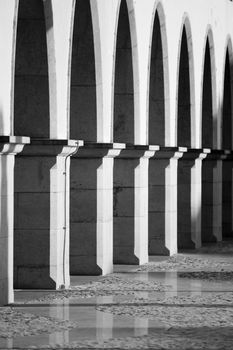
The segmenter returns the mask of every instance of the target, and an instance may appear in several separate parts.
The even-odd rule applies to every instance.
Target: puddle
[[[114,338],[123,338],[128,337],[149,335],[150,332],[156,329],[161,328],[161,324],[155,321],[150,321],[146,319],[142,319],[122,316],[118,316],[96,310],[94,306],[79,306],[73,304],[69,305],[56,305],[32,307],[17,307],[17,310],[35,314],[39,316],[45,316],[54,317],[61,320],[78,321],[78,327],[68,331],[57,332],[49,335],[47,334],[43,334],[34,336],[16,337],[13,339],[0,339],[0,348],[4,349],[23,348],[32,346],[39,347],[49,345],[55,347],[57,343],[61,347],[73,342],[89,340],[93,340],[98,342],[102,342]]]
[[[0,349],[22,349],[47,347],[55,347],[62,348],[72,343],[79,344],[93,342],[97,344],[105,342],[111,343],[115,339],[135,339],[147,342],[149,338],[164,331],[164,339],[166,343],[168,323],[174,313],[174,322],[179,328],[179,321],[175,320],[179,312],[181,320],[191,316],[190,312],[196,312],[198,318],[201,311],[205,312],[205,307],[213,320],[215,312],[214,308],[218,309],[220,324],[224,319],[222,312],[233,318],[233,282],[225,272],[227,278],[221,280],[221,270],[216,279],[209,280],[207,276],[212,276],[213,272],[205,272],[199,280],[198,273],[193,278],[187,270],[183,275],[180,271],[155,272],[135,271],[135,267],[117,267],[115,274],[109,276],[110,284],[106,283],[101,284],[102,277],[72,277],[72,286],[80,286],[90,282],[94,283],[100,281],[98,287],[100,291],[109,288],[109,295],[95,296],[95,294],[85,298],[80,296],[53,300],[45,298],[54,291],[16,291],[15,296],[16,302],[14,309],[21,312],[52,318],[63,321],[77,322],[77,327],[68,330],[64,330],[50,334],[42,334],[31,336],[19,336],[9,339],[0,338]],[[195,331],[195,340],[203,327],[194,328],[187,321],[188,327],[186,332]],[[42,297],[45,301],[41,303],[24,304],[24,302]],[[160,309],[160,314],[154,318],[149,319],[148,315],[154,307],[155,313]],[[130,316],[124,311],[127,307],[131,313],[131,307],[135,308]],[[226,334],[233,334],[230,321],[230,331],[226,330]],[[114,289],[123,291],[122,295],[118,293],[114,294]],[[109,311],[116,306],[117,314]],[[148,307],[148,313],[143,311],[143,306]],[[206,315],[206,324],[212,324]],[[181,331],[177,328],[178,340]],[[209,261],[216,261],[209,255]],[[137,313],[140,307],[142,310],[141,314]],[[206,337],[201,335],[202,342]],[[120,304],[122,311],[117,309]],[[209,326],[207,330],[212,332]],[[204,320],[204,315],[200,322]],[[183,327],[181,332],[185,332]]]
[[[131,279],[139,280],[142,282],[155,282],[160,283],[166,285],[170,287],[166,293],[185,291],[193,292],[222,291],[233,291],[233,281],[224,281],[219,280],[215,281],[212,280],[194,279],[182,277],[182,273],[178,272],[170,271],[172,272],[133,272],[121,274],[119,272],[118,276]]]

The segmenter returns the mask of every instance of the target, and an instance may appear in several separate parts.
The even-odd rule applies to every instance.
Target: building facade
[[[179,249],[198,249],[203,243],[219,241],[232,236],[232,180],[233,46],[233,3],[227,0],[2,0],[0,4],[0,130],[1,136],[0,177],[1,181],[0,286],[0,304],[13,303],[13,288],[26,288],[57,289],[70,286],[70,275],[112,273],[113,264],[140,264],[148,262],[148,255],[169,255],[177,253]]]

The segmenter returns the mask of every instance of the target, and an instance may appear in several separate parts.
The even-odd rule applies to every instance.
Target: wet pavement
[[[133,266],[116,266],[114,274],[103,277],[72,277],[72,284],[71,289],[57,292],[41,291],[15,291],[15,304],[10,307],[0,308],[0,349],[137,349],[233,349],[233,242],[226,242],[205,247],[196,252],[186,252],[169,258],[159,257],[152,257],[150,263],[139,267]]]

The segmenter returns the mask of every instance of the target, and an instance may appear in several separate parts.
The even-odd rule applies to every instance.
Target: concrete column
[[[195,244],[195,248],[200,248],[202,244],[202,235],[201,231],[202,215],[201,217],[202,211],[202,162],[210,151],[211,150],[205,149],[203,153],[199,153],[199,156],[195,160],[194,166],[191,169],[191,239]]]
[[[71,254],[70,259],[72,275],[99,275],[113,272],[113,231],[113,158],[118,156],[124,145],[120,144],[106,144],[86,143],[71,160],[71,243],[70,250]]]
[[[233,189],[233,155],[231,151],[227,150],[225,150],[223,155],[222,158],[222,235],[223,239],[229,238],[233,238],[233,205],[232,201]]]
[[[70,140],[37,140],[33,139],[16,160],[15,175],[15,253],[14,282],[16,288],[38,288],[57,289],[63,286],[68,287],[70,283],[69,262],[69,158],[78,148],[78,142]]]
[[[149,170],[149,255],[169,255],[177,253],[177,170],[178,160],[186,149],[182,148],[163,147],[150,159]]]
[[[13,285],[13,261],[14,257],[13,240],[14,205],[14,173],[15,155],[21,152],[25,144],[29,142],[29,138],[23,137],[6,137],[0,136],[0,170],[1,192],[1,211],[0,215],[1,219],[0,242],[0,254],[1,258],[0,271],[0,305],[5,305],[14,302]]]
[[[222,163],[221,156],[223,153],[222,151],[212,150],[210,154],[208,154],[206,158],[202,164],[202,231],[202,243],[221,241],[222,239]]]
[[[189,149],[188,151],[179,162],[178,171],[178,248],[183,249],[193,249],[201,246],[201,203],[202,169],[202,161],[210,150],[194,149]]]
[[[126,150],[123,150],[115,160],[114,165],[114,263],[121,264],[142,264],[148,262],[148,172],[149,158],[159,149],[156,145],[154,148],[147,146],[127,146]]]

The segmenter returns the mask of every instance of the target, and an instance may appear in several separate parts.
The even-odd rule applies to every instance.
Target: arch
[[[132,45],[132,40],[131,35],[127,1],[126,0],[122,0],[120,4],[119,11],[116,43],[115,58],[115,70],[114,93],[114,111],[113,134],[113,138],[115,142],[130,143],[134,143],[134,87],[133,68]]]
[[[212,148],[217,146],[217,105],[216,82],[216,77],[215,54],[212,29],[208,25],[207,33],[205,41],[205,46],[203,50],[203,68],[201,100],[201,126],[202,148]]]
[[[232,140],[233,134],[232,130],[233,126],[233,63],[233,57],[232,42],[229,36],[227,39],[227,43],[225,52],[223,84],[222,118],[222,149],[232,149]],[[233,206],[232,197],[232,174],[233,166],[231,161],[224,160],[222,170],[222,234],[223,238],[233,237],[233,223],[232,210]]]
[[[190,22],[187,14],[185,14],[182,26],[179,52],[178,63],[178,71],[177,104],[177,142],[178,146],[195,147],[195,100],[194,77],[194,61],[193,56],[191,28]]]
[[[95,60],[94,41],[92,19],[90,1],[88,0],[77,0],[75,8],[74,18],[72,51],[71,66],[71,79],[70,102],[70,137],[95,142],[97,141],[97,117],[96,94],[96,79]]]
[[[148,134],[149,144],[159,144],[164,147],[166,143],[166,139],[169,139],[169,130],[165,130],[169,128],[169,92],[168,61],[167,38],[165,23],[165,15],[161,4],[159,3],[155,10],[153,18],[153,22],[151,36],[151,42],[149,64],[149,70],[150,72],[148,86],[149,119],[148,122]]]
[[[16,42],[15,74],[14,95],[14,125],[15,135],[24,135],[34,137],[49,138],[49,92],[48,69],[46,30],[43,0],[19,0],[18,16]]]
[[[215,58],[213,36],[212,30],[210,26],[208,26],[206,33],[203,50],[203,67],[201,99],[201,143],[203,148],[217,148],[217,130],[218,122],[216,84],[216,75]],[[201,215],[202,218],[201,223],[201,239],[203,243],[216,241],[214,222],[214,207],[216,206],[214,198],[215,184],[214,174],[216,173],[217,163],[215,160],[208,159],[202,162],[202,184]]]
[[[223,80],[224,83],[223,88],[222,114],[222,149],[232,149],[232,141],[233,131],[232,133],[233,125],[232,121],[233,119],[233,55],[232,42],[229,36],[227,42],[225,54]]]

